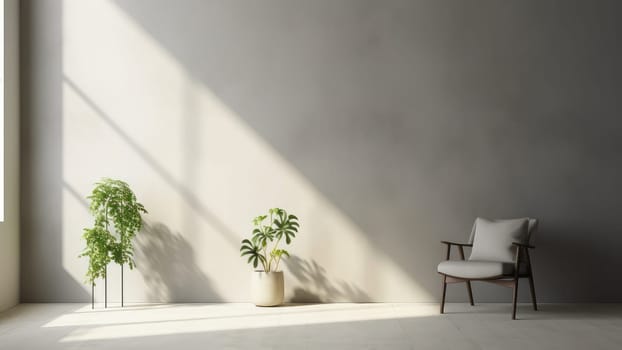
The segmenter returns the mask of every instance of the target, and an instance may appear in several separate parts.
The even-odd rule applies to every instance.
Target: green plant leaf
[[[285,210],[280,210],[277,214],[277,219],[275,219],[273,223],[275,227],[275,238],[280,239],[285,235],[285,240],[287,244],[290,244],[292,240],[295,236],[295,232],[298,232],[299,223],[297,222],[298,218],[294,215],[288,215]]]

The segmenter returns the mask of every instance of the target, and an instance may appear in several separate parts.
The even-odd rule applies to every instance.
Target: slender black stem
[[[107,266],[106,264],[104,277],[105,281],[105,308],[107,308]],[[108,229],[108,203],[109,199],[106,200],[105,209],[105,219],[106,231],[109,232]]]
[[[124,305],[123,292],[123,264],[121,264],[121,307],[125,306]]]

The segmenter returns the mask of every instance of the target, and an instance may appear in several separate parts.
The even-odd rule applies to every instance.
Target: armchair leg
[[[474,306],[474,302],[473,298],[471,285],[470,281],[466,281],[466,283],[469,299],[471,306]]]
[[[513,293],[513,303],[512,316],[512,320],[515,320],[516,318],[517,298],[518,288],[518,284],[519,278],[516,277],[514,280]]]
[[[537,311],[537,303],[536,299],[535,288],[534,284],[533,275],[530,274],[528,279],[529,279],[530,290],[533,307],[534,310]]]
[[[535,288],[534,284],[533,275],[530,257],[529,250],[525,248],[525,255],[527,260],[528,272],[528,278],[529,280],[531,297],[534,310],[537,311],[537,304],[535,292]]]
[[[440,307],[440,314],[443,314],[444,312],[445,301],[447,284],[446,281],[446,276],[443,276],[442,293],[442,297]]]

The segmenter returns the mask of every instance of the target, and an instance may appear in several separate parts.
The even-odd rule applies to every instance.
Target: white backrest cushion
[[[516,255],[516,249],[511,243],[518,242],[526,243],[528,240],[528,234],[529,220],[526,218],[493,221],[481,218],[476,218],[472,251],[469,260],[497,261],[502,262],[513,262]]]
[[[534,240],[534,235],[538,228],[538,220],[533,218],[528,218],[529,221],[528,226],[527,242],[525,243],[533,244]]]
[[[527,240],[525,243],[533,244],[534,235],[538,228],[538,220],[534,218],[525,217],[528,221],[528,227]],[[475,220],[468,240],[468,243],[472,244],[474,240],[475,233],[477,224],[477,220]],[[487,220],[492,221],[498,222],[499,221],[514,220],[518,219],[498,219],[496,220]]]

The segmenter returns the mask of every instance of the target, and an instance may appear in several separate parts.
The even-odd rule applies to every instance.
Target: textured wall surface
[[[20,250],[19,243],[19,226],[20,222],[19,209],[19,73],[19,2],[15,0],[6,0],[4,4],[4,40],[5,44],[4,53],[4,177],[4,198],[0,199],[4,201],[4,221],[0,223],[0,312],[19,303],[19,254]]]
[[[302,231],[290,250],[295,256],[286,263],[286,298],[296,301],[438,301],[440,281],[435,269],[443,254],[439,239],[467,240],[475,216],[499,218],[530,216],[541,219],[534,255],[536,288],[541,301],[622,301],[622,286],[616,269],[620,264],[622,167],[618,150],[622,147],[622,67],[620,3],[613,1],[93,1],[33,1],[23,3],[24,69],[22,148],[23,193],[22,296],[23,301],[88,301],[90,288],[82,284],[87,262],[76,257],[82,249],[81,230],[91,223],[85,199],[96,179],[107,176],[128,180],[150,213],[145,216],[146,226],[136,241],[138,270],[126,273],[126,301],[248,301],[249,269],[238,256],[239,241],[251,231],[250,219],[273,205],[287,208],[301,217]],[[509,289],[477,285],[473,292],[478,301],[510,301]],[[118,267],[110,266],[110,298],[118,300]],[[451,285],[448,300],[465,300],[464,287]]]

